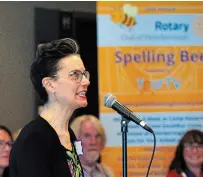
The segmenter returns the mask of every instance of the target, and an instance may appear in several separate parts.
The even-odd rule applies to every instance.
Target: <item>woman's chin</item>
[[[88,104],[88,102],[86,101],[82,101],[78,102],[77,106],[78,104],[77,108],[83,108],[87,106]]]
[[[8,167],[9,163],[9,162],[5,160],[6,161],[1,162],[1,166],[4,168]]]
[[[88,103],[86,102],[82,104],[81,103],[81,107],[87,107]]]

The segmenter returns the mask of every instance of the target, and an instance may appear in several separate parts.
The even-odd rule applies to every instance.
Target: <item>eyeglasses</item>
[[[83,75],[85,76],[87,80],[90,80],[90,75],[89,71],[86,71],[86,70],[83,72],[79,70],[75,70],[68,73],[68,74],[71,80],[73,80],[77,82],[78,83],[80,83],[82,81]],[[57,75],[54,75],[54,77],[57,77]]]
[[[184,146],[186,148],[190,148],[190,149],[194,148],[194,147],[199,149],[203,149],[203,144],[193,143],[185,143]]]
[[[87,78],[85,79],[88,79],[89,81],[90,77],[90,73],[87,71],[81,72],[83,71],[77,70],[73,71],[72,70],[69,74],[69,75],[71,79],[77,81],[75,82],[80,83],[82,81],[83,75]]]
[[[0,149],[6,148],[4,147],[7,145],[10,147],[12,147],[13,143],[13,141],[8,141],[0,140]]]

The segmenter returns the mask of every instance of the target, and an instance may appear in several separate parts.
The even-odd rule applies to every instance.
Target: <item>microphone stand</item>
[[[122,148],[123,160],[122,158],[123,162],[123,177],[127,177],[127,138],[128,126],[129,120],[127,120],[123,115],[122,117],[121,124],[122,140]]]

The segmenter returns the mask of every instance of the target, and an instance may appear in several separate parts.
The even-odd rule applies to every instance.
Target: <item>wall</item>
[[[0,124],[3,124],[9,127],[12,131],[16,131],[19,128],[27,123],[34,118],[34,93],[32,85],[29,76],[29,71],[31,62],[32,62],[35,51],[34,50],[34,8],[39,7],[53,9],[58,9],[62,10],[73,11],[96,12],[96,8],[95,2],[0,2]]]

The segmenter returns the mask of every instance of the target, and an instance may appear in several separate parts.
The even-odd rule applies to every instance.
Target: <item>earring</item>
[[[54,91],[53,93],[53,97],[54,101],[56,99],[56,95]]]

